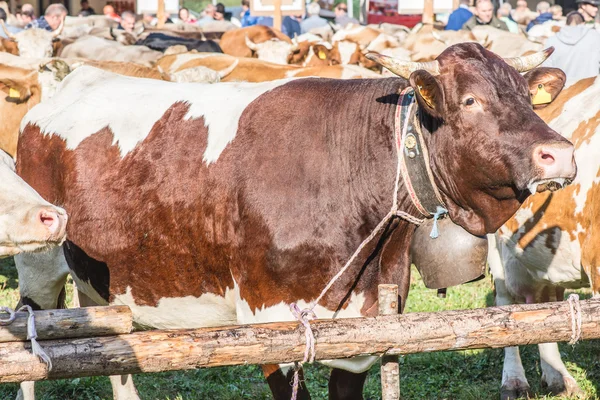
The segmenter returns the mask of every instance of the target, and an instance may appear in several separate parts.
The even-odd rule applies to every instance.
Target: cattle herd
[[[437,218],[440,209],[467,234],[489,239],[488,263],[494,279],[497,305],[563,300],[565,288],[591,287],[594,294],[600,292],[600,223],[595,201],[600,197],[600,79],[588,78],[565,87],[566,75],[558,69],[539,67],[553,52],[523,36],[485,27],[467,31],[438,31],[429,26],[351,26],[342,30],[322,29],[290,39],[270,27],[256,26],[217,33],[169,26],[129,32],[114,29],[104,17],[68,18],[55,33],[31,28],[1,40],[0,83],[6,97],[0,101],[1,192],[0,255],[16,257],[21,302],[37,309],[61,308],[67,275],[74,277],[81,305],[128,304],[140,328],[189,328],[294,320],[290,303],[306,308],[391,210],[402,210],[369,242],[315,307],[318,318],[376,316],[378,283],[398,283],[402,312],[410,284],[411,241],[420,219]],[[367,372],[379,358],[367,356],[322,362],[331,367],[330,399],[360,399]],[[576,394],[580,390],[562,362],[556,343],[540,345],[542,379],[553,393]],[[506,348],[501,397],[512,400],[530,392],[517,348]],[[290,399],[293,365],[263,365],[264,375],[276,399]],[[111,377],[116,400],[139,398],[130,377]],[[32,381],[22,383],[19,397],[28,400],[35,399]],[[410,159],[423,159],[424,170],[416,171]],[[298,398],[310,398],[307,388],[301,383]],[[433,204],[439,211],[431,211],[422,204]],[[426,182],[411,181],[417,173]],[[539,101],[541,89],[550,96]]]

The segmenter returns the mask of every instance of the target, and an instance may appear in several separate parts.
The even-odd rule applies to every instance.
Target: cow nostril
[[[555,163],[555,155],[548,151],[544,149],[540,149],[538,155],[538,162],[543,165],[551,165]]]
[[[57,214],[55,212],[47,210],[43,210],[38,214],[40,222],[48,228],[53,233],[56,229],[58,224],[58,220],[59,218]]]

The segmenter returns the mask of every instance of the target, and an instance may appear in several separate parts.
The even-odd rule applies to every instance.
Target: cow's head
[[[298,48],[297,42],[290,43],[274,38],[258,44],[254,42],[246,36],[245,38],[246,44],[255,54],[257,58],[269,62],[287,65],[291,54]]]
[[[15,44],[18,51],[17,55],[30,58],[44,58],[53,56],[55,48],[54,42],[58,41],[58,37],[62,31],[64,22],[61,22],[60,26],[54,31],[51,32],[43,29],[35,28],[24,30],[15,34],[9,33],[2,21],[1,20],[0,23],[6,35],[9,39],[2,39],[3,43],[3,47],[8,48],[11,46],[11,42]]]
[[[14,161],[8,154],[0,150],[0,257],[10,256],[25,252],[43,251],[53,246],[60,245],[65,240],[66,234],[67,215],[64,210],[47,202],[34,190],[15,173]]]
[[[0,64],[0,117],[3,122],[0,128],[0,148],[14,157],[16,153],[20,122],[24,115],[35,105],[53,95],[58,85],[70,71],[69,67],[64,61],[53,59],[36,69],[16,67],[10,65]]]
[[[474,234],[480,235],[496,231],[517,209],[530,193],[545,190],[555,190],[574,179],[576,171],[572,144],[552,129],[533,112],[531,86],[537,86],[539,79],[526,80],[536,74],[524,77],[520,74],[542,63],[551,54],[552,48],[529,56],[505,60],[475,43],[464,43],[447,48],[434,62],[424,63],[402,62],[374,53],[368,55],[396,74],[407,79],[415,92],[420,111],[421,122],[429,146],[430,162],[434,176],[452,220]],[[551,81],[552,70],[544,78]]]

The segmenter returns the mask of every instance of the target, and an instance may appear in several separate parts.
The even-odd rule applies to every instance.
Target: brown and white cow
[[[54,31],[51,32],[43,29],[35,28],[24,30],[14,34],[9,33],[1,20],[0,25],[9,39],[0,38],[0,51],[6,52],[15,55],[19,55],[23,57],[39,58],[48,57],[52,57],[60,47],[60,43],[57,39],[63,28],[62,24]]]
[[[237,57],[255,57],[267,61],[279,64],[287,64],[293,53],[298,47],[298,43],[293,43],[288,37],[279,31],[262,25],[257,25],[249,27],[228,31],[223,34],[219,42],[219,45],[225,54]]]
[[[156,61],[164,55],[161,52],[152,50],[145,46],[127,46],[115,41],[108,40],[94,36],[85,36],[68,45],[64,46],[58,55],[63,58],[82,58],[91,60],[131,62],[146,66],[153,66]]]
[[[577,177],[569,187],[554,193],[539,193],[527,199],[517,213],[498,232],[490,241],[489,263],[496,287],[496,301],[498,305],[563,300],[565,288],[574,289],[591,286],[594,296],[600,295],[600,202],[600,152],[600,78],[589,78],[577,82],[563,91],[552,104],[537,112],[550,126],[571,140],[575,146],[575,156],[579,169]],[[543,384],[555,393],[570,395],[580,392],[577,384],[563,363],[556,343],[539,344]],[[530,389],[520,358],[518,347],[506,348],[502,381],[502,398],[510,399],[525,395]]]
[[[399,63],[381,56],[372,56],[404,78],[362,80],[288,79],[259,83],[181,84],[124,77],[85,66],[68,75],[55,97],[31,110],[22,121],[17,172],[49,201],[59,201],[71,214],[63,253],[48,253],[46,259],[25,254],[15,258],[21,279],[36,277],[55,284],[71,273],[79,289],[96,304],[128,304],[137,323],[157,328],[183,328],[272,321],[295,320],[288,307],[294,301],[302,308],[312,301],[397,201],[400,209],[415,216],[419,214],[403,184],[396,193],[397,163],[395,115],[400,91],[410,86],[414,89],[420,116],[416,121],[428,146],[433,177],[452,220],[476,236],[495,231],[518,209],[532,185],[542,181],[571,180],[575,174],[572,145],[536,116],[531,106],[528,82],[518,71],[476,43],[451,46],[432,64]],[[391,282],[400,285],[400,311],[404,306],[410,282],[409,246],[415,226],[396,217],[374,242],[370,243],[314,310],[320,318],[371,316],[377,314],[377,284]],[[326,362],[334,369],[330,383],[330,398],[359,398],[367,371],[378,356]],[[289,399],[291,386],[281,370],[266,365],[264,371],[277,398]],[[21,295],[42,308],[50,307],[57,301],[47,285],[39,293],[30,286],[21,287]],[[540,64],[546,55],[537,54],[512,65]],[[303,386],[300,397],[309,396]]]
[[[337,65],[314,67],[303,67],[270,63],[251,58],[237,58],[223,54],[209,53],[186,53],[166,56],[157,61],[157,66],[165,72],[171,74],[179,73],[187,69],[202,66],[218,71],[225,70],[238,62],[237,66],[224,78],[223,82],[243,81],[252,82],[261,82],[287,78],[311,77],[310,76],[340,79],[373,78],[380,78],[380,75],[364,68],[353,65]]]

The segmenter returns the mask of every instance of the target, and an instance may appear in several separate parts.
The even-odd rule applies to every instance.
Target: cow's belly
[[[501,235],[502,247],[501,254],[506,276],[506,287],[512,295],[519,298],[536,297],[543,288],[547,287],[551,288],[558,287],[575,289],[589,286],[589,281],[581,264],[581,247],[577,240],[571,240],[569,234],[565,232],[558,234],[554,232],[538,236],[523,249],[510,238]]]

